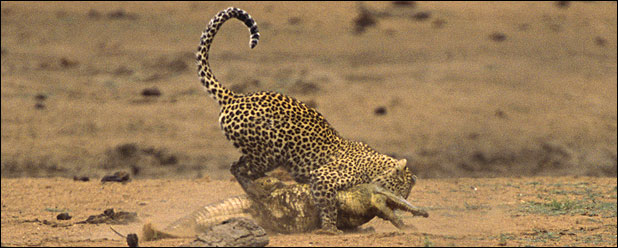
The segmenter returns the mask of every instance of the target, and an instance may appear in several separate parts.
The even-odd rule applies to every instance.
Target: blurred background
[[[364,142],[383,153],[408,160],[420,178],[451,177],[484,177],[557,175],[616,176],[617,170],[617,11],[616,2],[298,2],[290,3],[268,2],[110,2],[1,2],[1,155],[2,177],[101,176],[123,169],[137,178],[197,178],[230,179],[229,166],[241,155],[225,138],[218,124],[218,105],[202,89],[195,72],[194,54],[202,31],[212,16],[229,6],[241,7],[255,18],[262,36],[256,49],[248,48],[249,32],[241,22],[233,20],[224,25],[213,42],[210,60],[215,75],[227,87],[239,93],[266,90],[282,92],[315,107],[344,137]]]

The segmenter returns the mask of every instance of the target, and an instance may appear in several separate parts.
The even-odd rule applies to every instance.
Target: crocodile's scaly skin
[[[256,180],[248,192],[249,197],[253,199],[253,203],[248,211],[258,222],[265,229],[283,233],[295,233],[312,231],[320,228],[320,220],[319,211],[311,196],[310,186],[306,184],[299,184],[287,185],[275,178],[265,177]],[[338,212],[340,211],[336,224],[339,229],[353,229],[368,222],[376,216],[388,220],[399,228],[403,228],[404,224],[400,217],[395,214],[393,210],[404,210],[413,214],[428,217],[427,212],[412,205],[406,200],[375,184],[361,184],[343,191],[339,191],[336,196]]]
[[[147,240],[169,237],[191,237],[212,226],[232,217],[250,217],[266,230],[282,233],[297,233],[313,231],[320,228],[320,219],[319,212],[311,196],[310,186],[306,184],[294,184],[288,185],[272,177],[265,177],[255,180],[247,195],[240,195],[210,204],[176,221],[161,231],[156,230],[149,224],[145,224],[142,239]],[[403,198],[375,184],[362,184],[343,191],[339,191],[337,195],[337,206],[340,213],[337,220],[337,227],[343,229],[352,229],[366,223],[377,216],[389,221],[399,228],[404,227],[404,223],[394,210],[401,210],[409,212],[416,216],[428,216],[427,212],[412,205]]]

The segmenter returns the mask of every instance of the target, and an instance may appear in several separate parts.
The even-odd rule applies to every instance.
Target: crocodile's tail
[[[213,203],[207,205],[182,218],[177,220],[162,230],[159,230],[153,227],[152,224],[148,223],[143,226],[142,235],[141,239],[146,240],[153,240],[165,238],[192,237],[225,220],[235,217],[241,217],[252,218],[246,211],[250,208],[252,201],[245,195],[241,195],[232,197]]]
[[[216,34],[224,22],[231,18],[236,18],[242,21],[249,29],[251,34],[250,39],[250,47],[253,48],[257,45],[260,35],[256,23],[248,13],[238,8],[230,7],[218,13],[218,14],[211,19],[207,27],[202,34],[196,56],[198,67],[198,75],[204,88],[220,105],[224,105],[229,102],[234,95],[234,93],[221,85],[214,75],[209,65],[209,49]]]

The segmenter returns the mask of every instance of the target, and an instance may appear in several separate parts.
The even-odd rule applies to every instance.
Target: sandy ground
[[[529,178],[455,179],[433,179],[419,180],[408,200],[415,205],[424,207],[431,215],[427,218],[414,217],[405,214],[404,222],[411,226],[404,230],[398,230],[388,222],[377,218],[361,227],[374,227],[375,233],[349,233],[337,236],[328,236],[311,234],[273,235],[269,237],[271,246],[494,246],[502,245],[517,246],[616,246],[616,178],[564,177],[527,177]],[[141,179],[126,183],[101,183],[97,181],[83,182],[62,178],[32,179],[2,179],[2,244],[9,246],[126,246],[125,240],[113,233],[107,224],[74,224],[111,207],[118,211],[137,212],[139,221],[126,225],[110,225],[122,233],[139,233],[142,223],[149,222],[162,227],[205,204],[240,194],[242,190],[236,182],[199,179]],[[139,243],[144,246],[174,246],[186,243],[192,239],[170,239]],[[66,221],[56,220],[57,211],[66,211],[74,218]],[[42,224],[45,219],[50,224]]]
[[[68,207],[78,220],[110,207],[137,211],[141,218],[155,217],[164,223],[203,203],[194,199],[216,200],[240,192],[234,182],[230,182],[229,165],[241,155],[224,137],[217,122],[218,106],[200,87],[194,71],[194,53],[202,30],[212,16],[229,5],[244,8],[257,20],[262,39],[256,49],[248,49],[248,31],[239,21],[226,22],[214,41],[210,58],[214,73],[228,88],[241,92],[272,90],[282,92],[316,107],[343,137],[365,142],[380,152],[408,160],[423,183],[416,188],[410,200],[435,212],[430,219],[406,219],[418,228],[398,233],[391,225],[377,221],[375,234],[349,234],[343,239],[306,235],[272,236],[272,245],[495,245],[501,240],[516,245],[616,244],[616,209],[596,216],[582,215],[579,210],[558,215],[521,212],[520,206],[531,200],[552,206],[552,199],[565,197],[584,202],[591,197],[616,202],[617,144],[617,14],[615,2],[569,2],[481,3],[421,2],[406,5],[389,2],[368,3],[180,2],[169,3],[103,2],[1,2],[1,92],[2,244],[14,245],[123,245],[105,226],[82,226],[52,227],[27,220],[52,220],[56,213],[43,210]],[[126,185],[100,185],[100,177],[120,170],[129,172],[134,181]],[[72,176],[89,176],[91,183],[71,182]],[[144,96],[144,90],[159,90],[159,96]],[[487,195],[466,191],[474,184]],[[571,202],[554,202],[558,209],[572,206]],[[140,224],[118,227],[128,232]],[[178,241],[163,241],[152,245],[174,244]],[[204,191],[204,185],[222,191]],[[171,190],[186,190],[186,196]],[[175,200],[180,194],[187,201]]]

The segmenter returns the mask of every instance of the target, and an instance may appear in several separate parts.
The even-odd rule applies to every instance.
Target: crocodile
[[[162,230],[158,230],[150,223],[143,225],[142,240],[154,240],[164,238],[192,237],[227,219],[235,217],[245,217],[253,219],[266,230],[279,233],[300,233],[313,231],[320,228],[320,220],[319,211],[311,196],[310,185],[306,184],[287,184],[274,177],[267,176],[254,180],[246,195],[234,196],[205,206],[174,222]],[[396,211],[406,211],[418,216],[428,217],[428,213],[424,210],[414,206],[402,197],[395,194],[374,183],[368,183],[355,186],[337,193],[337,206],[340,213],[337,219],[337,227],[344,230],[354,229],[368,222],[376,216],[389,221],[395,226],[400,229],[406,226]],[[411,187],[416,183],[416,176],[412,176]]]

